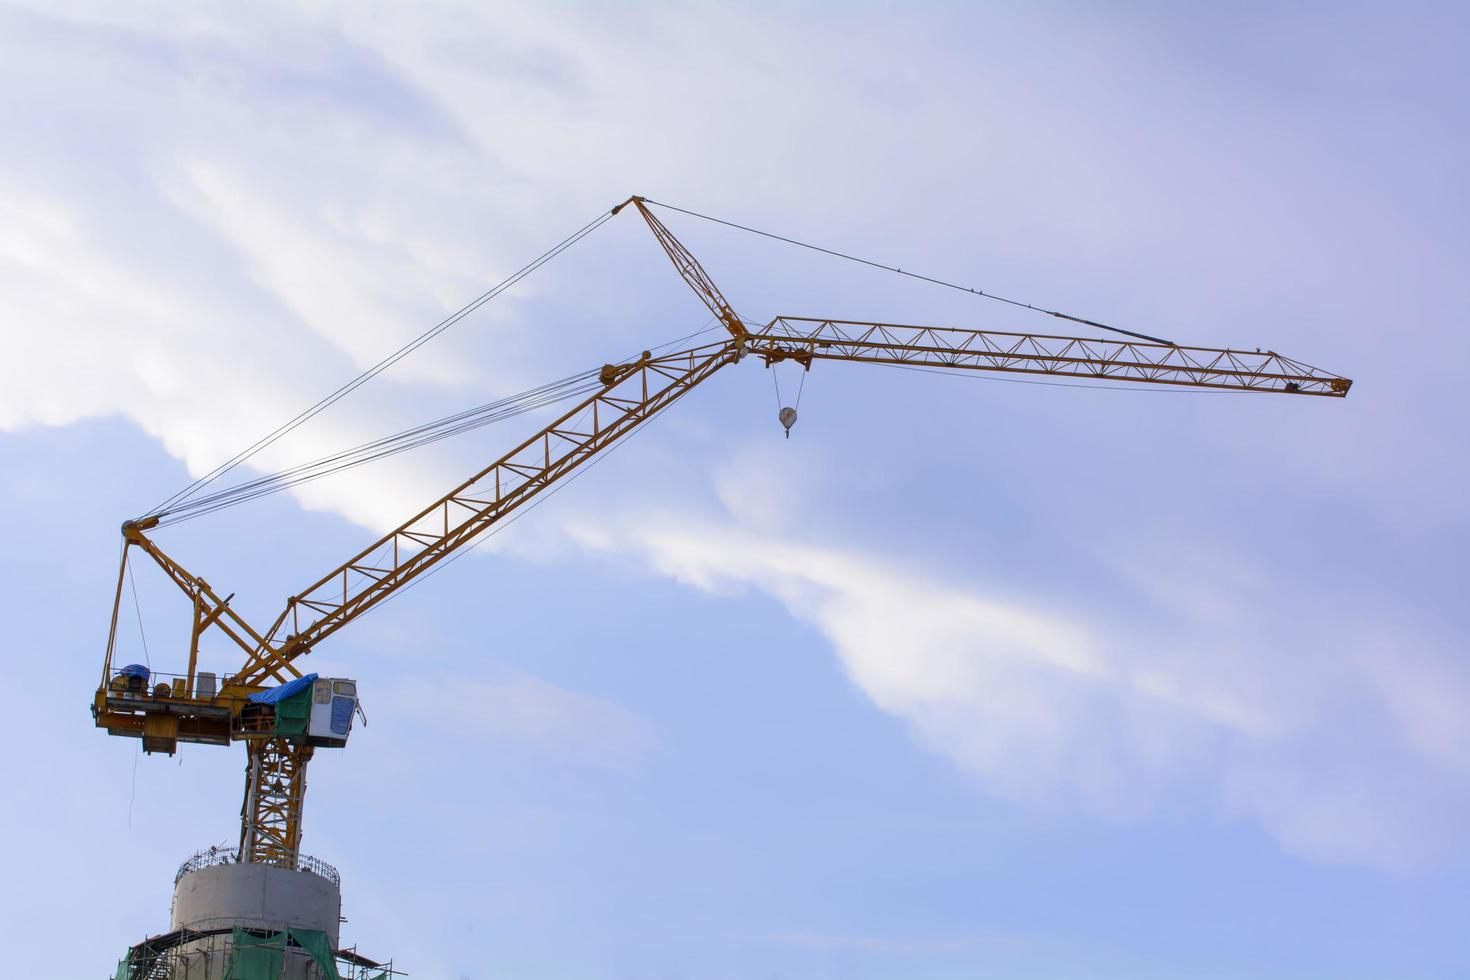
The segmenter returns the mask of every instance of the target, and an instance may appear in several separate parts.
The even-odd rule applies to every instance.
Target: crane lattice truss
[[[640,199],[635,196],[613,211],[635,205],[679,273],[729,333],[725,341],[602,368],[602,388],[291,598],[270,626],[258,631],[208,584],[164,552],[146,533],[158,524],[158,515],[123,525],[125,545],[102,680],[94,702],[95,723],[112,734],[141,737],[147,750],[172,752],[180,740],[221,744],[243,739],[249,747],[243,808],[240,859],[294,867],[298,858],[309,746],[256,731],[240,721],[249,695],[302,674],[294,663],[321,642],[515,513],[724,368],[752,356],[768,366],[791,359],[809,370],[816,361],[886,364],[936,370],[1041,375],[1080,380],[1330,397],[1345,397],[1352,382],[1277,354],[1146,342],[781,316],[753,328],[740,318],[699,263]],[[185,681],[168,694],[119,697],[108,686],[115,676],[112,659],[128,551],[134,546],[151,556],[194,606]],[[212,631],[230,641],[243,655],[242,665],[209,697],[194,695],[200,639]]]
[[[298,744],[287,738],[270,737],[247,740],[246,794],[242,803],[242,831],[239,858],[242,862],[272,864],[295,869],[299,858],[299,845],[305,794],[307,764],[315,752],[312,746]]]
[[[1133,382],[1218,389],[1334,396],[1345,395],[1352,382],[1270,352],[1188,347],[1158,343],[805,318],[780,316],[749,338],[770,361],[790,357],[809,365],[813,359],[1058,376],[1100,381]]]

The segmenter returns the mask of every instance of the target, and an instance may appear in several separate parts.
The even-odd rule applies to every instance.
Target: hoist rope
[[[1143,334],[1001,296],[991,292],[904,270],[900,268],[747,226],[651,199],[645,199],[647,203],[739,230],[863,265],[978,296],[1065,320],[1168,346],[1177,346],[1174,342]]]
[[[307,483],[390,456],[427,445],[560,402],[586,395],[602,387],[595,371],[586,371],[386,436],[304,463],[233,485],[221,491],[183,501],[170,510],[159,526],[172,525]],[[716,329],[715,318],[711,316],[699,329],[653,348],[652,354],[683,343]]]
[[[777,366],[773,364],[770,372],[774,383],[778,408],[778,412],[785,407],[785,402],[781,392],[778,376]],[[801,369],[799,380],[798,391],[792,404],[792,408],[799,409],[802,394],[806,375],[810,372],[806,365],[799,365]]]
[[[132,774],[130,784],[130,795],[127,819],[127,827],[130,831],[134,805],[136,797],[136,782],[138,758],[142,754],[141,747],[141,738],[135,745],[135,751],[132,768]]]
[[[612,212],[605,212],[585,225],[466,305],[358,375],[248,447],[197,479],[149,511],[147,516],[159,516],[169,513],[169,508],[191,496],[210,483],[252,457],[442,333],[495,297],[499,295],[584,238],[612,217]]]
[[[176,505],[159,524],[167,526],[284,490],[380,459],[426,445],[565,400],[587,394],[599,387],[594,372],[587,372],[503,399],[460,412],[305,463],[237,484],[216,493],[192,498]]]
[[[131,565],[129,564],[127,568],[135,613],[143,649],[145,664],[151,673],[151,657],[149,653],[139,600]]]

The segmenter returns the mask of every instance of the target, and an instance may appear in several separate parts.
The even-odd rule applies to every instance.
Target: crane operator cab
[[[322,678],[313,672],[282,685],[252,694],[239,716],[237,733],[243,737],[266,735],[289,738],[296,742],[318,747],[344,747],[350,734],[354,716],[359,710],[355,680],[340,678]]]
[[[358,706],[355,680],[339,678],[318,678],[313,685],[313,703],[307,730],[308,744],[335,747],[345,746]]]

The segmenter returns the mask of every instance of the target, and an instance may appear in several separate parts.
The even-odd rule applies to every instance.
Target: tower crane
[[[1342,398],[1353,382],[1271,352],[1181,346],[1121,331],[1126,340],[785,316],[754,326],[741,318],[698,261],[650,209],[648,199],[635,195],[610,211],[636,210],[680,274],[727,334],[718,342],[602,366],[594,393],[291,597],[273,621],[258,627],[245,619],[216,587],[178,563],[150,535],[165,514],[155,513],[122,524],[122,557],[102,673],[91,707],[96,726],[113,735],[141,738],[144,751],[173,754],[179,743],[245,744],[247,760],[238,860],[294,868],[299,860],[307,766],[316,747],[346,745],[356,705],[355,681],[303,673],[300,661],[335,634],[591,461],[726,367],[753,358],[768,367],[789,360],[809,371],[817,362],[837,361],[1208,389]],[[135,549],[154,561],[193,606],[184,672],[152,687],[147,671],[134,665],[115,666],[119,614],[130,555]],[[222,678],[199,669],[201,641],[220,637],[243,655],[239,668]]]

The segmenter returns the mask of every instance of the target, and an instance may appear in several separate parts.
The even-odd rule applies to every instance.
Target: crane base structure
[[[213,847],[195,854],[183,863],[176,874],[169,930],[132,945],[117,966],[113,980],[385,980],[398,974],[391,961],[379,962],[340,945],[341,903],[340,876],[335,868],[311,856],[298,859],[295,867],[242,861],[234,848]]]

